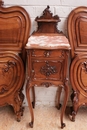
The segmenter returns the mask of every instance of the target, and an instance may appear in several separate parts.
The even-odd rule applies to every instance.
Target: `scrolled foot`
[[[20,122],[21,120],[21,113],[19,112],[16,113],[16,118],[17,122]]]
[[[57,107],[57,108],[59,111],[62,105],[60,103]]]
[[[75,118],[71,115],[69,115],[69,119],[73,122],[75,122]]]
[[[71,113],[70,111],[69,117],[72,122],[75,122],[75,117],[76,113],[77,112],[73,111],[73,107],[70,107]]]
[[[25,107],[22,107],[21,112],[21,116],[23,116],[24,108]]]
[[[66,126],[65,123],[62,123],[61,126],[62,129]]]
[[[33,122],[30,122],[29,125],[32,129],[33,127]]]
[[[17,122],[20,122],[21,119],[18,119],[17,117]]]
[[[74,119],[73,116],[71,121],[75,122],[75,117]]]

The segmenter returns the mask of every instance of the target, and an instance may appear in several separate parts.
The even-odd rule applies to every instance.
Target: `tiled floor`
[[[58,110],[54,107],[40,106],[36,106],[35,110],[34,108],[35,119],[34,128],[30,128],[28,124],[30,120],[29,111],[28,107],[25,107],[24,114],[21,120],[21,122],[17,122],[15,118],[15,116],[12,108],[10,107],[1,107],[0,110],[0,130],[61,130],[60,125],[60,110]],[[64,119],[65,124],[66,122],[66,128],[65,126],[64,130],[86,130],[87,128],[87,109],[86,107],[82,107],[84,108],[79,109],[78,113],[76,117],[76,121],[74,122],[70,121],[69,117],[65,113]]]

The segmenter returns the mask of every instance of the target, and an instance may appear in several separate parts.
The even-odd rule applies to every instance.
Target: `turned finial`
[[[4,2],[1,0],[0,1],[0,7],[4,5]]]

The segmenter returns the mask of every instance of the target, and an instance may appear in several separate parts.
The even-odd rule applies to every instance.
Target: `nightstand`
[[[67,39],[63,34],[63,33],[56,29],[57,22],[61,21],[57,15],[53,17],[49,10],[49,6],[43,11],[43,15],[39,18],[37,16],[36,20],[38,24],[38,28],[37,31],[32,34],[29,39],[27,45],[26,43],[27,58],[27,64],[28,62],[27,68],[28,72],[27,81],[26,94],[30,111],[31,117],[31,122],[29,123],[30,127],[33,127],[34,119],[34,115],[32,106],[30,98],[30,90],[32,87],[34,91],[34,87],[37,86],[49,87],[53,85],[59,87],[60,93],[62,88],[65,90],[65,95],[64,102],[62,107],[60,119],[61,119],[61,128],[65,127],[65,123],[63,123],[63,117],[65,110],[68,98],[69,92],[68,81],[67,72],[68,62],[68,58],[69,54],[70,46]],[[59,108],[60,104],[58,101],[58,106]],[[58,100],[59,102],[59,99]]]

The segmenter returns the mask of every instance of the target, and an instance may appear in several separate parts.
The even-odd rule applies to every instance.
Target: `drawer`
[[[31,56],[34,57],[56,57],[63,58],[65,53],[63,50],[43,50],[39,49],[41,50],[38,49],[36,50],[32,50],[31,52]]]
[[[56,80],[60,80],[61,81],[63,79],[64,65],[65,60],[52,60],[54,61],[49,60],[45,61],[46,60],[32,60],[32,73],[33,79],[41,79]]]

